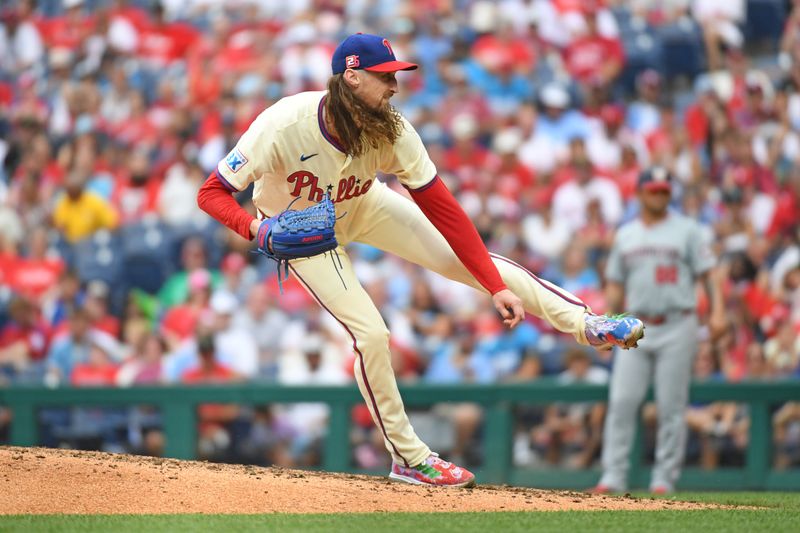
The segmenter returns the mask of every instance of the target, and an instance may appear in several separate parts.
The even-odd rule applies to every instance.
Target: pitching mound
[[[479,486],[473,489],[438,489],[394,483],[380,477],[320,473],[271,468],[218,464],[103,453],[39,448],[0,447],[0,514],[141,514],[186,513],[325,513],[441,511],[446,512],[505,511],[614,510],[702,509],[713,506],[692,503],[590,495],[582,493],[490,486]]]

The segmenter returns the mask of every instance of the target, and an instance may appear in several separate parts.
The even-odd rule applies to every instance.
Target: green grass
[[[475,513],[391,513],[324,515],[174,515],[154,516],[110,515],[20,516],[0,517],[0,531],[49,532],[75,532],[88,533],[112,531],[180,532],[211,531],[261,532],[274,531],[403,531],[418,533],[425,531],[449,532],[584,531],[645,531],[716,532],[759,531],[780,532],[797,531],[800,523],[800,494],[782,493],[682,493],[669,499],[764,507],[756,510],[731,509],[695,511],[638,511]]]
[[[714,503],[728,505],[755,506],[800,513],[800,492],[795,493],[785,492],[681,492],[675,495],[656,497],[662,499],[693,502]],[[651,498],[650,493],[634,493],[635,496],[642,498]]]

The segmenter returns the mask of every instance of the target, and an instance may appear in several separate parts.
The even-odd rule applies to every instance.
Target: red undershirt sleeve
[[[246,239],[251,240],[254,239],[250,232],[250,225],[254,217],[239,205],[232,193],[236,190],[214,171],[210,175],[198,191],[197,202],[200,208],[214,218]]]
[[[460,260],[469,271],[492,295],[507,288],[489,254],[474,225],[439,177],[435,176],[431,182],[417,189],[408,189],[411,196],[426,216],[445,238]]]

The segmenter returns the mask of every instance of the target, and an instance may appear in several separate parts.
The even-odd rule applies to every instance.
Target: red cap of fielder
[[[412,70],[419,68],[417,64],[397,60],[388,39],[375,35],[359,33],[350,36],[343,40],[337,47],[332,57],[332,74],[340,74],[349,69],[359,69],[377,72],[393,72],[401,70]]]
[[[660,190],[671,191],[671,187],[672,177],[668,170],[662,167],[657,166],[643,171],[640,175],[638,181],[638,188],[641,190],[653,191]]]

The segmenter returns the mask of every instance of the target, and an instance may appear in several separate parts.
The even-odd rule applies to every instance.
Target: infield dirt
[[[607,510],[680,510],[713,508],[718,506],[673,501],[592,495],[585,493],[485,485],[470,489],[440,489],[399,484],[382,477],[326,473],[237,465],[230,465],[82,451],[35,448],[0,447],[0,514],[67,514],[289,513],[439,512]]]

